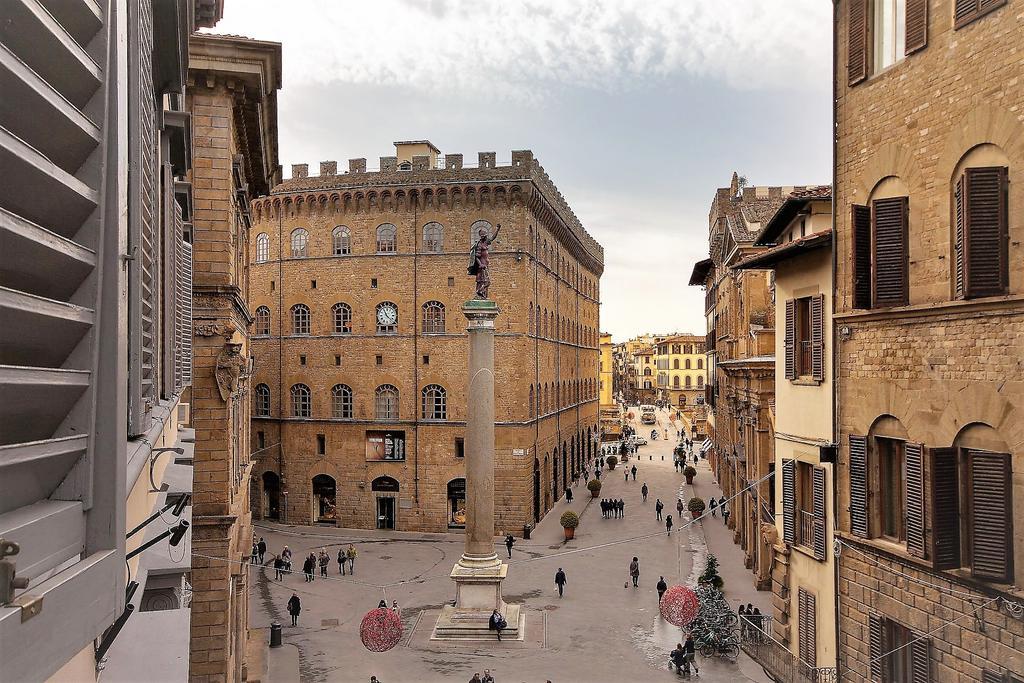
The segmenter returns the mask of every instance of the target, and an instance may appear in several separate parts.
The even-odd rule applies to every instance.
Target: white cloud
[[[569,84],[615,93],[682,75],[721,81],[740,90],[785,87],[793,82],[829,84],[830,41],[821,28],[830,26],[831,3],[821,0],[502,0],[373,0],[369,2],[316,0],[246,0],[227,3],[226,16],[213,32],[235,33],[284,42],[285,86],[340,82],[404,86],[422,90],[538,99]]]

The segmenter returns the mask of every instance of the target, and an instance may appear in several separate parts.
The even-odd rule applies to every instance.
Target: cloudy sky
[[[830,181],[831,1],[818,0],[291,0],[230,0],[215,31],[283,42],[284,85],[280,95],[281,164],[309,163],[314,173],[319,161],[391,155],[393,140],[430,138],[441,150],[475,159],[477,151],[495,151],[507,164],[512,149],[532,149],[590,233],[605,247],[605,270],[601,282],[601,326],[619,341],[645,331],[703,332],[703,293],[686,285],[693,263],[706,255],[708,212],[715,188],[727,185],[734,169],[757,185],[815,184]]]

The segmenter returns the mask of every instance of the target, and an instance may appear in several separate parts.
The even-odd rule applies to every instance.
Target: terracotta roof
[[[713,261],[709,258],[697,262],[694,265],[689,283],[690,286],[704,286],[707,275],[713,267]]]
[[[733,267],[737,269],[753,269],[770,268],[779,262],[788,259],[805,252],[831,245],[832,239],[832,229],[828,229],[770,248],[747,257]]]
[[[755,241],[755,246],[772,246],[780,234],[785,230],[796,215],[806,207],[809,202],[816,201],[830,201],[832,193],[831,185],[822,185],[813,187],[797,189],[790,193],[779,206],[776,211],[766,222]]]
[[[832,185],[818,185],[820,186],[810,187],[800,190],[795,190],[788,196],[791,198],[805,198],[828,199],[832,197]]]

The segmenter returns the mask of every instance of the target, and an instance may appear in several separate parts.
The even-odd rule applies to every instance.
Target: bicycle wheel
[[[732,661],[737,659],[739,652],[739,647],[734,643],[726,643],[720,647],[720,653]]]
[[[705,644],[700,646],[699,650],[700,654],[704,657],[712,657],[715,653],[715,648],[709,644]]]
[[[729,627],[733,627],[738,623],[738,618],[735,613],[729,612],[722,616],[721,621],[725,626]]]

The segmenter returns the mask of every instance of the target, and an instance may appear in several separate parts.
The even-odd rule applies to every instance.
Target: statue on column
[[[476,299],[487,300],[490,282],[489,273],[489,247],[497,238],[502,225],[498,224],[493,235],[488,235],[487,230],[482,227],[478,232],[478,239],[471,249],[469,257],[468,275],[476,275]]]

